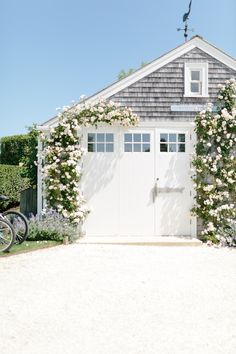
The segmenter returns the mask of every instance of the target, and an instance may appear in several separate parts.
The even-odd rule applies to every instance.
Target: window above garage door
[[[181,153],[185,152],[186,149],[185,148],[186,139],[185,134],[181,133],[161,133],[160,136],[160,152],[170,152],[170,153],[174,152]]]
[[[150,134],[148,133],[125,133],[124,136],[124,152],[150,152]]]
[[[87,143],[88,152],[110,152],[114,152],[114,134],[112,133],[88,133],[88,145]]]

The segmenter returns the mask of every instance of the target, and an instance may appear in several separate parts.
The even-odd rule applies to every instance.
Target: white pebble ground
[[[0,258],[0,354],[142,354],[236,354],[236,250],[201,247],[167,247],[100,245],[77,245],[63,246],[7,258]]]

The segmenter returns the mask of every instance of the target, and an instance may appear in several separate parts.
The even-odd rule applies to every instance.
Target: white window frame
[[[162,154],[181,154],[181,155],[186,153],[187,145],[187,140],[186,132],[177,131],[167,131],[169,132],[164,131],[162,132],[160,132],[159,141],[159,152]],[[161,136],[162,134],[167,135],[167,140],[164,142],[161,141]],[[175,141],[171,141],[170,139],[170,135],[176,135],[176,139]],[[176,149],[175,151],[171,151],[170,149],[170,145],[173,145],[171,144],[175,145]],[[162,151],[161,148],[162,145],[166,145],[167,147],[167,151]],[[184,145],[184,151],[179,151],[179,145]],[[180,141],[179,139],[179,135],[184,135],[184,141]]]
[[[151,151],[151,134],[148,132],[128,132],[123,134],[123,149],[124,153],[150,153]],[[126,141],[125,138],[126,135],[131,135],[131,141]],[[140,141],[135,141],[134,138],[135,135],[140,135]],[[148,135],[149,136],[149,140],[147,141],[142,139],[144,135]],[[149,151],[143,151],[145,145],[149,145]],[[135,149],[135,145],[140,145],[140,151],[136,151]],[[130,146],[132,148],[128,151],[126,151],[126,146]]]
[[[202,63],[185,63],[185,88],[184,97],[208,97],[208,65],[207,61]],[[200,93],[196,92],[191,92],[191,71],[200,71],[200,77],[201,91]]]
[[[99,154],[104,153],[108,153],[110,154],[115,152],[115,134],[112,132],[103,131],[99,132],[89,131],[87,133],[87,152],[90,153],[97,153]],[[95,139],[92,143],[92,141],[89,141],[89,135],[91,134],[95,135]],[[104,151],[98,151],[98,146],[99,144],[104,145]],[[98,141],[98,135],[100,134],[104,135],[104,140],[102,141]],[[91,151],[89,151],[89,145],[93,145],[95,148],[95,150]],[[112,140],[107,140],[107,135],[112,135]],[[112,151],[107,150],[108,146],[108,145],[112,145]]]

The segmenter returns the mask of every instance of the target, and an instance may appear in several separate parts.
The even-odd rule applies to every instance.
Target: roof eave
[[[232,69],[236,71],[236,60],[232,57],[228,55],[213,45],[204,40],[200,36],[195,36],[192,38],[183,44],[182,44],[148,64],[144,67],[137,70],[133,73],[127,77],[121,80],[114,83],[94,94],[86,99],[86,102],[91,103],[96,101],[101,98],[107,99],[115,94],[145,77],[149,75],[160,68],[166,65],[170,62],[183,55],[196,47],[202,50],[208,54],[212,56],[226,65]],[[56,124],[58,117],[56,116],[42,124],[42,126],[53,126]],[[75,105],[79,106],[82,102]]]

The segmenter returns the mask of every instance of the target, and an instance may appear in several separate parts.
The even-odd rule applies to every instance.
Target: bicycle
[[[5,252],[9,251],[10,247],[11,248],[15,241],[15,231],[12,225],[5,219],[1,217],[0,218],[0,251]]]
[[[27,238],[29,229],[28,224],[28,222],[26,218],[22,213],[15,211],[6,211],[2,213],[1,212],[0,216],[9,222],[13,227],[15,231],[15,241],[14,243],[20,244],[24,242]],[[7,196],[1,195],[0,196],[0,202],[5,201],[9,199]]]

